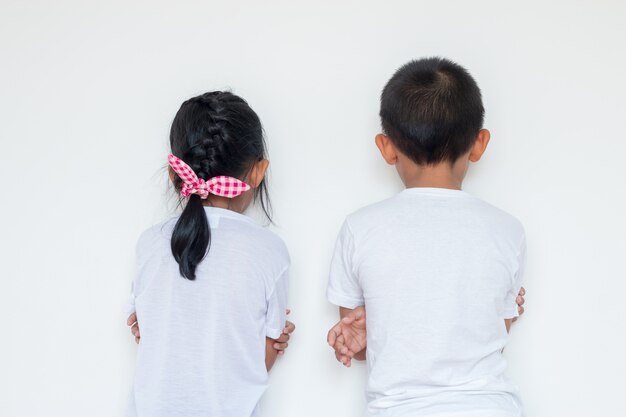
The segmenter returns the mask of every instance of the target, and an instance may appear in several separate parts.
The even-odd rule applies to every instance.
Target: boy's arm
[[[351,359],[366,360],[366,332],[365,309],[364,305],[353,309],[343,307],[339,307],[340,317],[340,321],[329,330],[327,339],[329,344],[335,351],[337,359],[345,365],[350,366]],[[524,315],[525,290],[522,286],[515,300],[519,316]],[[508,333],[512,324],[518,317],[503,320]]]

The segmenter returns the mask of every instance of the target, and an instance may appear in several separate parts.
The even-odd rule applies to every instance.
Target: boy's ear
[[[396,149],[393,143],[389,137],[381,133],[375,136],[375,142],[383,158],[388,164],[393,165],[397,164],[398,158],[398,154]]]
[[[478,134],[475,142],[471,149],[469,156],[469,160],[472,162],[478,162],[481,158],[485,151],[490,140],[490,132],[486,129],[481,129]]]
[[[254,164],[247,181],[250,186],[254,188],[258,187],[265,175],[269,165],[269,161],[266,159],[262,159]]]
[[[171,166],[168,166],[168,174],[169,178],[173,185],[176,175],[177,175],[174,171]]]

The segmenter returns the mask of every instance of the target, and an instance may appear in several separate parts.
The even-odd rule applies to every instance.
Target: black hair
[[[206,180],[212,177],[223,175],[243,179],[256,162],[266,158],[266,149],[261,122],[257,115],[242,98],[229,92],[214,91],[187,100],[182,104],[173,121],[170,133],[171,152],[191,167],[199,178]],[[196,268],[209,251],[211,239],[211,231],[201,199],[197,194],[191,194],[174,228],[171,239],[172,254],[179,265],[180,275],[194,281]],[[269,196],[266,183],[264,179],[254,191],[254,197],[259,200],[264,213],[271,222]],[[183,181],[176,175],[173,181],[175,190],[180,191]]]
[[[431,164],[447,161],[453,162],[470,149],[483,125],[484,113],[480,89],[473,78],[462,66],[444,58],[434,57],[411,61],[398,69],[385,86],[381,96],[380,114],[383,131],[401,151],[419,165]]]

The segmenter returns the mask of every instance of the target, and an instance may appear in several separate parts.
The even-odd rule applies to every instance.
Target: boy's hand
[[[349,310],[344,314],[342,314],[342,319],[334,326],[329,330],[327,338],[328,343],[335,351],[336,358],[346,367],[350,367],[352,358],[358,353],[363,351],[366,347],[366,315],[364,307],[358,307],[355,309]]]
[[[273,347],[278,353],[278,355],[283,355],[285,352],[285,350],[288,346],[288,342],[290,338],[291,333],[295,332],[295,324],[287,320],[281,336],[277,339],[273,345]],[[287,315],[290,314],[291,310],[287,308],[286,313]]]
[[[131,332],[132,334],[135,338],[136,343],[138,344],[140,340],[140,334],[136,313],[132,313],[128,318],[127,321],[127,325],[131,327]]]
[[[526,288],[522,287],[521,288],[518,295],[516,299],[516,302],[518,306],[518,312],[519,316],[523,315],[525,310],[523,306],[525,302],[525,289]],[[514,322],[519,318],[517,317],[516,317],[511,320]]]

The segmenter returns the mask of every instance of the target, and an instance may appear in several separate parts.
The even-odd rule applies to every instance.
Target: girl
[[[183,102],[172,124],[170,135],[169,175],[174,187],[180,194],[184,208],[181,214],[148,229],[140,237],[137,246],[137,269],[131,297],[132,310],[141,324],[141,342],[138,349],[135,379],[127,416],[170,417],[222,416],[227,417],[257,416],[257,404],[267,385],[268,373],[276,358],[275,341],[286,342],[284,335],[294,330],[292,324],[285,328],[289,255],[282,240],[241,213],[256,199],[269,219],[267,187],[264,178],[268,164],[260,119],[242,98],[227,92],[210,92]]]

